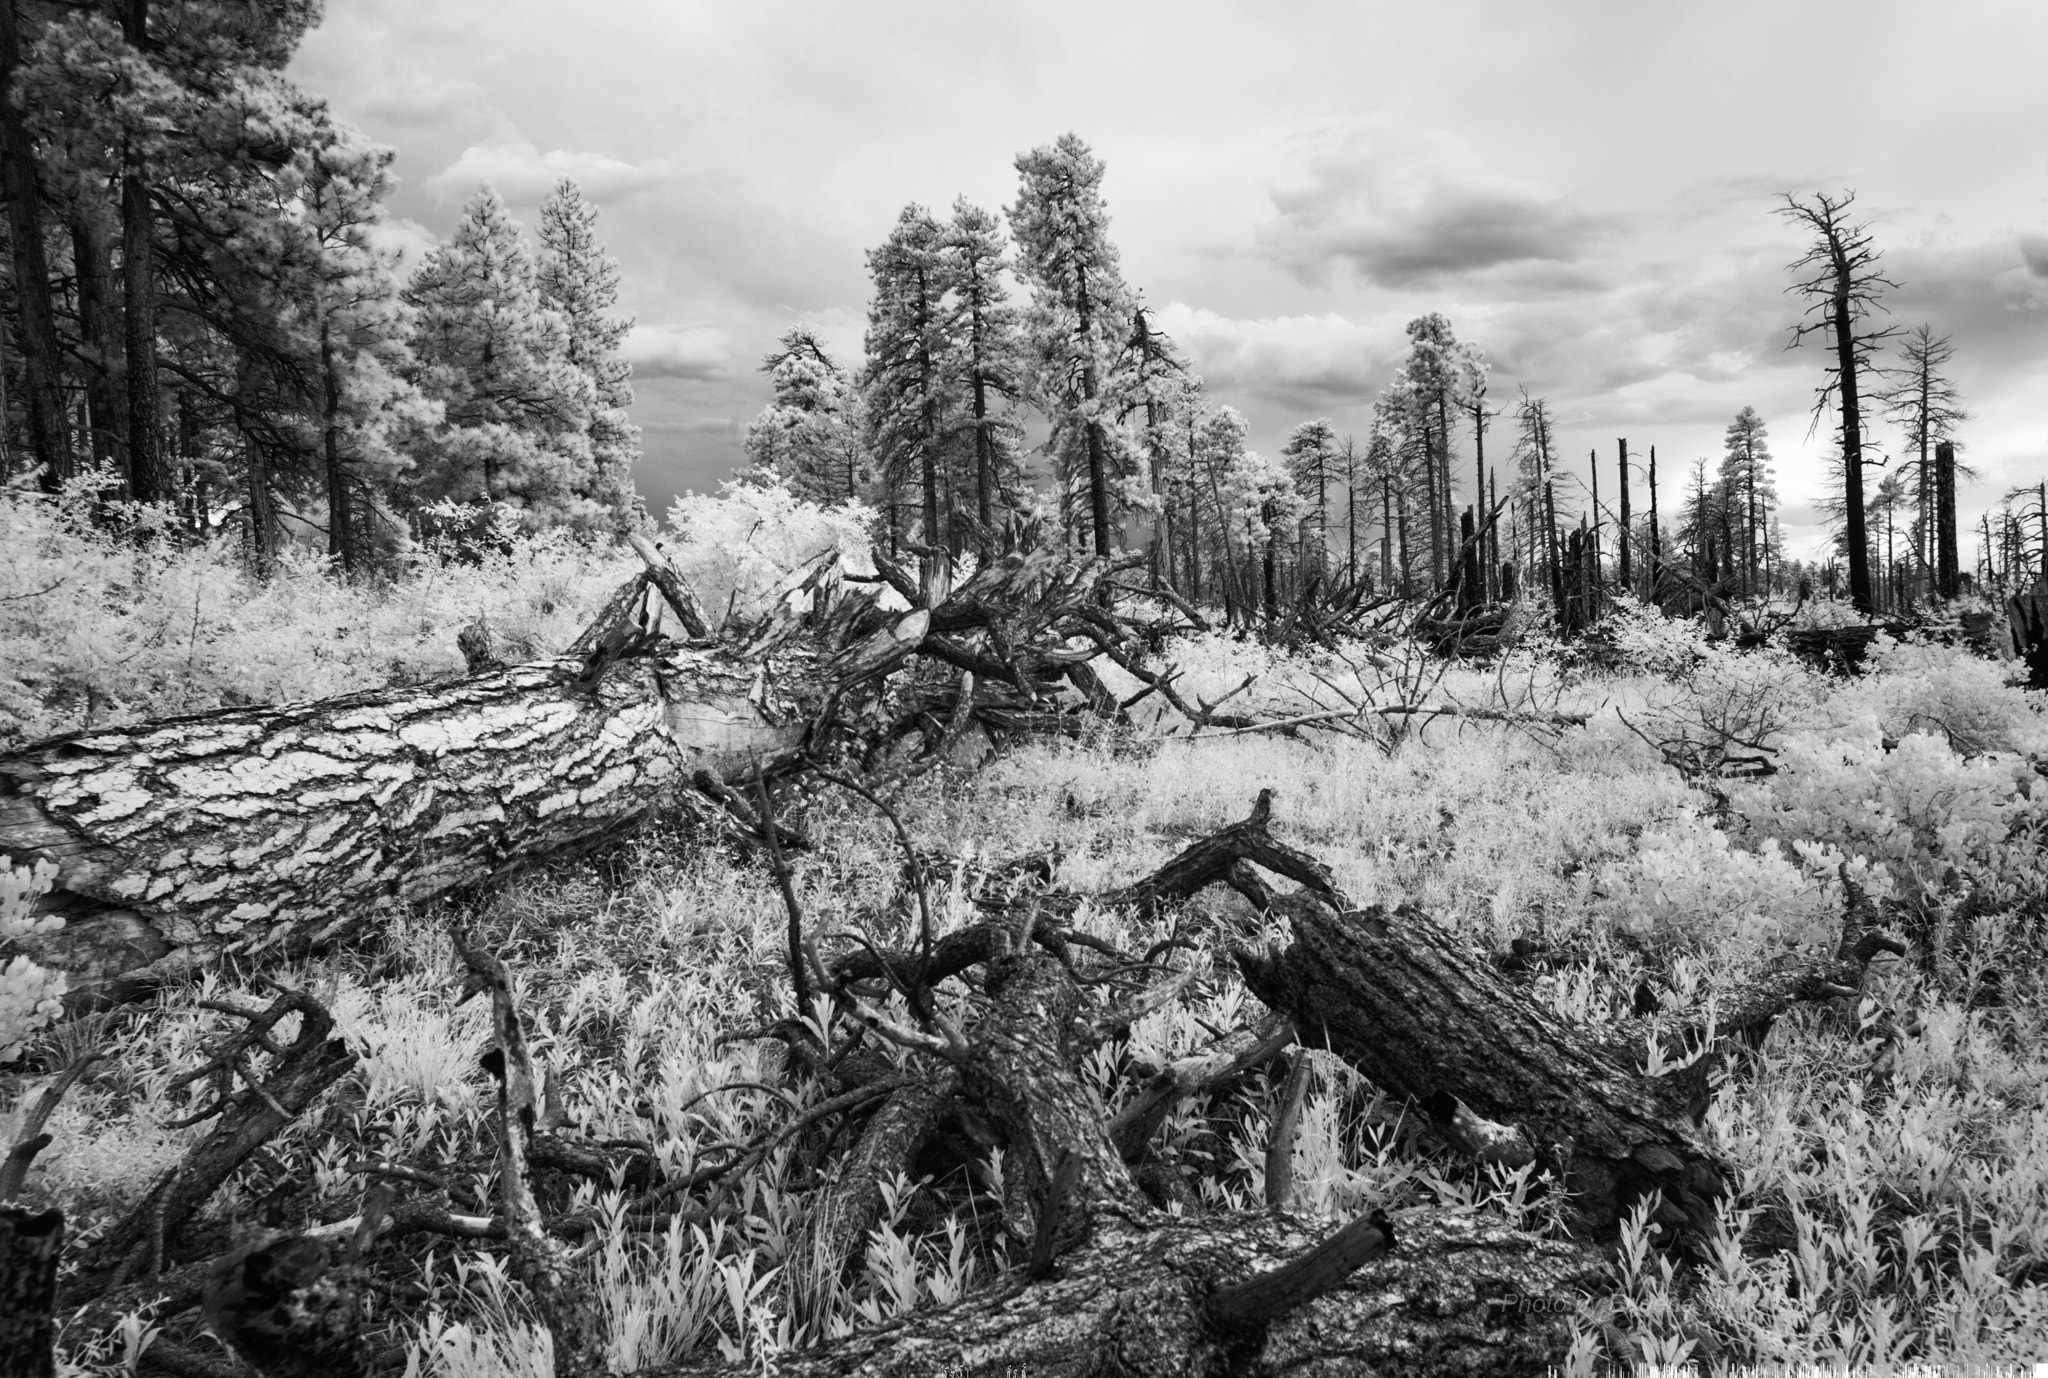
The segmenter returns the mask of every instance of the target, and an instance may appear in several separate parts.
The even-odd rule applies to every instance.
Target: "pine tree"
[[[872,286],[865,343],[866,360],[859,385],[869,424],[869,444],[890,492],[914,483],[921,498],[920,538],[930,545],[957,544],[947,526],[952,506],[942,472],[948,416],[947,378],[952,354],[945,300],[948,274],[942,250],[943,230],[927,209],[915,204],[905,207],[886,241],[867,255]],[[888,505],[892,535],[901,530],[897,503]]]
[[[1013,411],[1025,391],[1023,345],[1018,312],[1008,301],[1006,247],[998,217],[960,197],[940,242],[949,294],[945,331],[951,343],[952,389],[960,399],[956,432],[965,436],[970,453],[975,519],[985,539],[994,531],[998,512],[1013,507],[1023,429]]]
[[[1721,490],[1727,495],[1730,521],[1736,532],[1739,550],[1727,552],[1732,557],[1740,555],[1743,592],[1752,594],[1765,584],[1764,559],[1768,552],[1769,521],[1778,500],[1770,468],[1772,457],[1767,442],[1767,427],[1753,407],[1745,406],[1726,430],[1723,456],[1718,475]]]
[[[597,399],[593,382],[568,359],[568,324],[541,303],[534,261],[497,191],[486,184],[470,199],[450,240],[428,255],[404,293],[419,314],[412,341],[417,381],[429,398],[443,405],[444,421],[420,446],[416,500],[511,505],[532,526],[600,524],[597,503],[576,493],[579,476],[592,464],[588,419]]]
[[[328,553],[351,575],[363,567],[377,534],[372,524],[378,511],[391,504],[412,462],[403,449],[407,437],[421,433],[432,421],[431,409],[406,376],[412,362],[407,342],[413,313],[401,298],[394,257],[374,247],[368,232],[383,219],[394,150],[368,143],[346,126],[330,126],[330,137],[303,160],[300,195],[306,212],[302,223],[312,239],[312,266],[303,303],[318,382],[319,448],[325,478]]]
[[[1327,417],[1297,424],[1282,447],[1281,455],[1305,506],[1306,515],[1300,527],[1303,562],[1324,570],[1327,563],[1329,516],[1329,486],[1339,472],[1340,447],[1332,424]]]
[[[740,475],[741,482],[785,484],[796,497],[821,506],[836,506],[865,496],[875,479],[863,440],[865,424],[859,399],[845,370],[830,355],[812,328],[800,323],[787,329],[760,366],[771,382],[772,400],[748,427],[742,445],[751,467]]]
[[[1447,575],[1453,537],[1454,505],[1450,458],[1453,418],[1464,406],[1461,395],[1465,369],[1462,347],[1443,314],[1433,312],[1411,320],[1405,329],[1411,344],[1409,355],[1397,376],[1400,385],[1396,394],[1406,414],[1404,421],[1409,432],[1422,447],[1429,514],[1432,582],[1439,585]]]
[[[1183,409],[1200,406],[1190,385],[1194,375],[1170,337],[1155,328],[1150,312],[1140,304],[1133,309],[1131,334],[1110,375],[1108,391],[1115,397],[1114,417],[1121,424],[1137,421],[1136,446],[1146,460],[1142,483],[1133,474],[1121,496],[1127,505],[1148,507],[1155,513],[1148,548],[1150,572],[1155,581],[1161,577],[1163,554],[1168,547],[1171,513],[1166,498],[1171,459]]]
[[[1112,549],[1112,465],[1116,456],[1097,404],[1104,372],[1115,350],[1129,334],[1121,323],[1128,315],[1128,292],[1120,277],[1117,254],[1108,237],[1108,215],[1100,189],[1105,166],[1079,137],[1071,133],[1016,158],[1022,184],[1010,218],[1019,249],[1019,272],[1032,290],[1030,329],[1038,370],[1036,393],[1054,422],[1053,449],[1068,472],[1068,488],[1076,487],[1074,470],[1083,469],[1095,552],[1106,557]]]
[[[571,485],[577,496],[594,503],[614,529],[629,529],[645,514],[632,482],[632,468],[640,456],[639,430],[627,418],[632,399],[631,366],[621,350],[633,318],[614,314],[619,292],[619,265],[596,236],[597,209],[584,200],[577,183],[564,177],[541,203],[536,285],[543,305],[561,314],[566,328],[566,359],[590,381],[594,397],[588,424],[590,466]]]
[[[1545,398],[1532,398],[1524,388],[1517,410],[1517,442],[1513,454],[1522,487],[1528,496],[1532,517],[1530,524],[1532,539],[1531,568],[1540,562],[1544,566],[1556,616],[1564,616],[1563,572],[1558,544],[1554,474],[1555,452],[1554,424]]]

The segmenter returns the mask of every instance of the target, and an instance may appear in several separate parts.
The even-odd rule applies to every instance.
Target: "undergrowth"
[[[1535,988],[1562,1014],[1595,1026],[1622,1018],[1645,980],[1676,1010],[1705,1010],[1717,987],[1767,960],[1832,943],[1841,920],[1843,867],[1881,899],[1913,952],[1875,974],[1857,1001],[1796,1009],[1718,1076],[1703,1128],[1741,1178],[1702,1259],[1670,1253],[1638,1218],[1612,1254],[1611,1289],[1576,1315],[1573,1372],[1630,1364],[1897,1366],[1914,1362],[2017,1364],[2048,1353],[2048,1022],[2044,1009],[2048,725],[2039,699],[2006,687],[1996,667],[1942,647],[1880,645],[1863,679],[1825,678],[1770,649],[1739,654],[1678,623],[1637,628],[1618,668],[1589,672],[1527,648],[1482,671],[1361,645],[1304,665],[1218,638],[1172,648],[1186,692],[1212,698],[1254,677],[1240,698],[1270,716],[1329,699],[1331,679],[1370,698],[1585,716],[1583,726],[1445,717],[1367,731],[1189,737],[1164,717],[1087,741],[1016,745],[972,774],[938,772],[907,786],[898,804],[918,843],[966,859],[1055,850],[1063,885],[1090,892],[1138,877],[1275,788],[1279,833],[1326,860],[1355,901],[1418,904],[1489,951],[1532,936],[1557,956]],[[253,586],[218,548],[124,549],[52,507],[8,508],[0,548],[3,589],[49,591],[0,605],[0,745],[94,721],[217,704],[231,683],[253,698],[317,694],[454,669],[454,626],[481,611],[536,643],[564,643],[624,567],[547,541],[519,545],[498,564],[423,563],[410,581],[348,591],[302,559]],[[508,960],[572,1134],[647,1142],[675,1174],[788,1115],[777,1044],[751,1036],[787,1009],[781,901],[768,874],[684,829],[652,828],[594,862],[537,871],[464,911]],[[889,1188],[885,1218],[848,1278],[807,1285],[801,1222],[815,1174],[781,1151],[713,1204],[686,1199],[663,1221],[632,1219],[604,1183],[561,1188],[550,1209],[587,1214],[581,1262],[602,1300],[615,1372],[704,1352],[764,1365],[775,1353],[963,1295],[1021,1256],[1003,1224],[1004,1162],[993,1148]],[[210,1204],[204,1228],[235,1232],[278,1204],[300,1224],[347,1218],[361,1203],[366,1161],[418,1164],[441,1179],[450,1211],[489,1216],[493,1204],[486,1010],[460,1004],[443,911],[389,914],[378,936],[274,975],[323,999],[363,1060],[321,1107],[278,1137]],[[84,1240],[138,1198],[199,1130],[169,1130],[172,1082],[224,1017],[202,1002],[248,989],[220,974],[151,1004],[24,1035],[27,1050],[0,1090],[0,1140],[47,1077],[92,1042],[114,1053],[58,1110],[24,1198],[63,1205]],[[1293,1152],[1298,1211],[1328,1218],[1429,1203],[1505,1214],[1531,1230],[1559,1229],[1558,1197],[1528,1174],[1472,1167],[1345,1065],[1318,1053]],[[413,1371],[461,1376],[546,1373],[546,1339],[496,1254],[473,1243],[417,1238],[402,1243],[388,1319]],[[796,858],[795,884],[814,932],[901,942],[912,928],[893,834],[835,792],[803,804],[814,849]],[[1256,1208],[1279,1079],[1265,1073],[1173,1110],[1158,1141],[1193,1189],[1185,1209]],[[1260,1013],[1219,952],[1203,952],[1186,998],[1146,1016],[1081,1069],[1112,1112],[1160,1066]],[[73,1352],[71,1373],[129,1373],[152,1335],[140,1321]],[[1678,769],[1718,733],[1763,756],[1773,772],[1729,782]],[[1138,949],[1173,932],[1086,910],[1075,921]],[[967,903],[942,884],[932,894],[940,930],[969,920]]]

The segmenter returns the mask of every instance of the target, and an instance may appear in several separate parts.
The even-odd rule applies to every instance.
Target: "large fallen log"
[[[420,904],[616,838],[702,781],[750,779],[765,762],[789,763],[797,749],[888,757],[903,737],[923,734],[928,763],[977,715],[1002,726],[1058,716],[1059,695],[1090,697],[1085,653],[1068,649],[1062,624],[1115,565],[1042,553],[997,561],[956,587],[938,559],[920,585],[890,565],[891,579],[931,605],[889,612],[870,593],[831,597],[836,572],[818,566],[790,585],[785,605],[761,621],[705,640],[701,610],[666,556],[647,545],[648,573],[624,585],[564,658],[497,668],[483,636],[464,647],[481,673],[451,681],[366,692],[313,703],[238,708],[54,737],[0,758],[0,858],[55,863],[58,879],[37,910],[65,921],[18,944],[38,964],[66,972],[73,1008],[135,998],[228,956],[286,958],[332,940],[393,904]],[[665,640],[641,595],[649,583],[663,592],[692,641]],[[894,692],[890,677],[915,659],[944,670],[945,684]],[[999,678],[979,690],[953,663],[987,667]]]
[[[1103,1026],[1063,963],[1042,951],[992,953],[985,958],[987,1009],[950,1055],[960,1068],[962,1093],[985,1112],[1007,1143],[1005,1159],[1032,1214],[1032,1263],[948,1309],[928,1310],[810,1351],[777,1356],[774,1371],[789,1378],[938,1378],[942,1375],[1115,1374],[1149,1378],[1194,1374],[1389,1375],[1520,1374],[1560,1362],[1568,1345],[1568,1318],[1603,1281],[1604,1260],[1586,1245],[1546,1240],[1462,1212],[1427,1209],[1332,1228],[1278,1211],[1181,1218],[1148,1206],[1111,1135],[1104,1107],[1075,1071],[1089,1028]],[[641,1378],[722,1370],[708,1362],[643,1371]]]
[[[55,888],[39,905],[67,922],[20,942],[33,961],[69,973],[72,1000],[122,1000],[185,977],[226,953],[289,955],[330,940],[392,903],[423,903],[465,886],[488,884],[535,860],[598,844],[646,817],[702,768],[722,775],[794,746],[806,727],[798,704],[763,673],[719,648],[669,647],[663,655],[620,660],[590,689],[577,687],[587,663],[567,657],[462,679],[280,707],[242,708],[61,736],[0,758],[0,850],[21,861],[48,859],[59,867]]]

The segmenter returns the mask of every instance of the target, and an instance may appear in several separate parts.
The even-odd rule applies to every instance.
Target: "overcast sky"
[[[1777,192],[1854,189],[1899,290],[1888,295],[1896,323],[1953,334],[1967,407],[1966,456],[1985,476],[1963,496],[1966,512],[2048,474],[2048,10],[2039,0],[1785,0],[1358,3],[962,3],[603,0],[334,0],[291,70],[344,118],[400,150],[394,211],[417,247],[448,231],[478,181],[491,180],[529,223],[545,189],[566,173],[602,208],[601,231],[622,264],[645,456],[637,480],[658,512],[678,490],[711,490],[739,460],[739,434],[768,395],[758,362],[790,322],[805,319],[857,364],[867,296],[864,258],[909,201],[944,210],[960,194],[995,209],[1015,199],[1017,152],[1077,131],[1109,165],[1104,187],[1125,272],[1205,376],[1211,396],[1248,414],[1254,447],[1275,451],[1292,424],[1321,415],[1358,433],[1405,347],[1405,321],[1437,309],[1492,358],[1494,397],[1505,406],[1523,387],[1552,401],[1567,456],[1598,450],[1611,500],[1616,436],[1659,451],[1660,478],[1720,451],[1724,426],[1746,404],[1767,418],[1794,546],[1810,544],[1826,431],[1807,437],[1820,352],[1783,348],[1801,307],[1783,291],[1802,236],[1771,213]]]

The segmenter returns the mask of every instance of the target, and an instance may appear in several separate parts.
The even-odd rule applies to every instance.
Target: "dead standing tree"
[[[1852,602],[1858,612],[1875,617],[1877,606],[1870,568],[1863,480],[1863,419],[1862,378],[1876,349],[1895,330],[1861,328],[1873,310],[1878,309],[1881,289],[1898,285],[1877,270],[1880,253],[1871,240],[1867,224],[1851,224],[1847,217],[1855,195],[1846,191],[1838,197],[1816,192],[1810,201],[1786,193],[1778,213],[1812,234],[1812,247],[1790,266],[1793,272],[1812,271],[1788,290],[1811,300],[1806,319],[1792,329],[1792,346],[1814,333],[1825,333],[1834,355],[1814,404],[1814,424],[1832,403],[1837,411],[1846,548]]]

